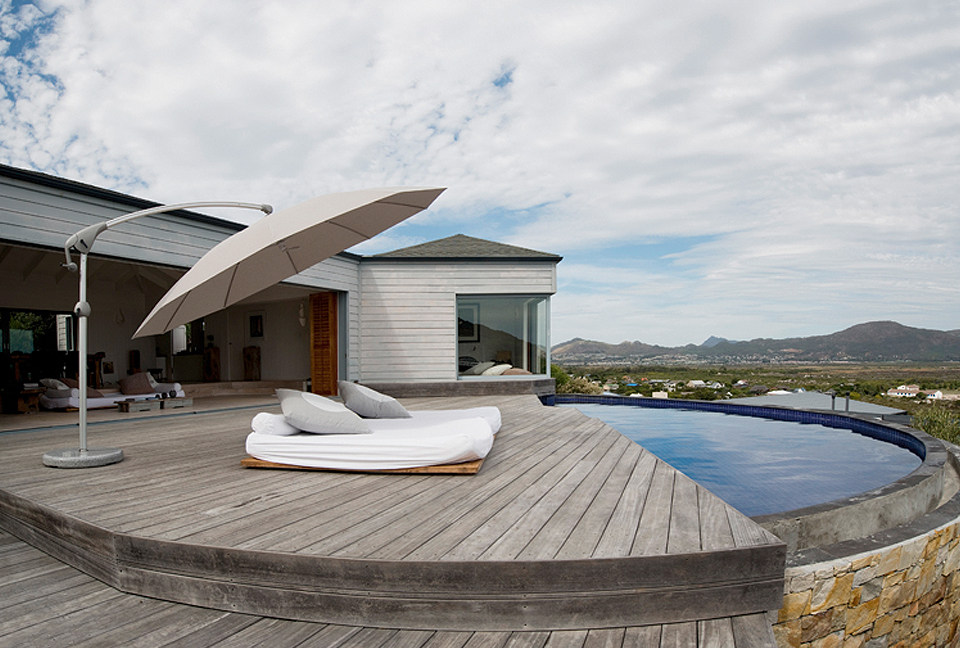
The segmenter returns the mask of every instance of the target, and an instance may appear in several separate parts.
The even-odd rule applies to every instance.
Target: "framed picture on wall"
[[[249,316],[249,334],[250,338],[263,338],[264,334],[263,321],[263,314],[253,314]]]
[[[458,342],[479,342],[479,303],[472,304],[459,304],[457,308],[458,314]]]

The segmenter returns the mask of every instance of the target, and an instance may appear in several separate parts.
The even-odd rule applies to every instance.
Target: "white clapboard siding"
[[[457,379],[456,295],[531,294],[542,295],[556,293],[556,263],[551,261],[479,261],[461,262],[452,260],[396,263],[365,261],[361,267],[361,346],[360,353],[361,379],[370,382],[448,381]]]
[[[0,240],[61,249],[67,238],[84,227],[135,211],[140,208],[51,188],[12,178],[0,177]],[[189,219],[174,214],[159,214],[128,222],[101,234],[91,255],[110,257],[179,268],[190,268],[211,248],[243,227],[238,224],[211,218]],[[337,255],[286,281],[290,284],[344,291],[357,290],[359,257],[351,255]]]

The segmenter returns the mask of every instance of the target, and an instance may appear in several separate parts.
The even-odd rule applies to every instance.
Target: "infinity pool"
[[[673,408],[657,409],[637,406],[578,403],[564,406],[575,407],[587,415],[603,421],[687,475],[748,516],[756,516],[787,511],[847,497],[885,485],[907,475],[920,465],[921,458],[905,448],[849,430],[781,420]]]

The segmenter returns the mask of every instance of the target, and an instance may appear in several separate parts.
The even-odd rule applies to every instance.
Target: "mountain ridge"
[[[689,344],[679,347],[665,347],[636,341],[613,344],[576,338],[553,346],[551,351],[553,362],[573,364],[648,362],[662,361],[715,362],[820,362],[843,361],[877,362],[892,361],[960,361],[960,329],[946,331],[909,327],[893,321],[876,321],[859,324],[827,335],[780,339],[761,338],[745,341],[734,341],[712,336],[700,345]]]

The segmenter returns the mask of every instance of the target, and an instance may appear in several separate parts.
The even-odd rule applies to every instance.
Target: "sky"
[[[638,341],[671,346],[702,342],[712,335],[737,340],[822,335],[875,319],[940,330],[960,329],[960,4],[955,0],[656,1],[652,0],[407,1],[98,0],[0,0],[0,161],[165,203],[211,200],[267,202],[279,210],[320,194],[379,186],[447,186],[431,208],[351,251],[368,255],[460,233],[561,255],[557,293],[552,300],[552,340]],[[212,215],[250,222],[246,211]]]

